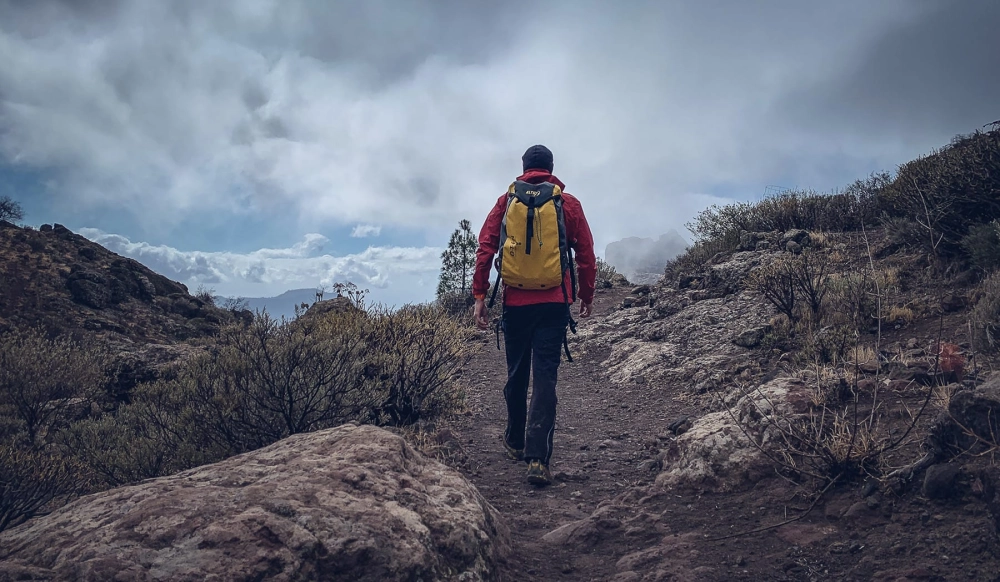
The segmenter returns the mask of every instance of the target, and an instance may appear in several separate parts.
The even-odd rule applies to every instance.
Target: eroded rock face
[[[753,483],[769,472],[771,466],[760,450],[780,446],[781,442],[774,437],[773,417],[790,418],[805,412],[808,406],[809,388],[804,382],[796,378],[783,377],[771,381],[739,397],[734,394],[728,410],[709,413],[694,421],[691,428],[671,443],[663,458],[664,471],[656,478],[657,485],[664,487],[695,487],[725,491],[739,489]],[[754,439],[755,445],[748,439],[748,435]]]
[[[508,535],[496,512],[460,474],[415,452],[403,439],[376,427],[349,425],[292,437],[268,447],[209,466],[85,497],[51,514],[0,534],[0,580],[32,579],[97,580],[455,580],[470,581],[495,579],[496,565],[508,552]]]
[[[748,357],[747,348],[736,344],[738,339],[747,329],[757,329],[763,334],[774,310],[771,305],[740,285],[748,273],[771,257],[752,252],[734,253],[731,259],[721,264],[707,267],[697,277],[687,276],[676,288],[665,285],[653,288],[640,304],[632,297],[632,307],[612,312],[597,325],[583,326],[573,339],[581,353],[594,352],[608,355],[604,362],[610,381],[617,384],[637,382],[661,385],[672,393],[693,396],[695,400],[713,390],[726,386],[729,380],[749,369],[743,380],[754,378],[755,359]]]

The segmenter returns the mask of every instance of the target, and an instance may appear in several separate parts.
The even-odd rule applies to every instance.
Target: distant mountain
[[[683,252],[689,244],[676,230],[672,230],[656,239],[648,238],[630,237],[608,244],[605,251],[605,260],[633,282],[653,282],[662,275],[667,262]]]
[[[246,308],[252,311],[266,311],[272,318],[279,319],[283,316],[288,320],[294,317],[295,306],[303,304],[312,305],[316,300],[316,288],[305,288],[290,290],[274,297],[245,298]],[[329,299],[335,296],[335,292],[328,291],[324,299]],[[223,305],[227,298],[217,298],[217,304]]]

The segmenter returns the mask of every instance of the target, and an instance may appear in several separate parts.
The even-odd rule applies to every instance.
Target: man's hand
[[[489,329],[488,311],[486,305],[485,299],[481,299],[477,298],[475,302],[474,313],[475,322],[478,328],[484,330]]]
[[[581,318],[589,317],[592,313],[592,303],[585,303],[581,301],[580,307],[580,311],[579,313]]]

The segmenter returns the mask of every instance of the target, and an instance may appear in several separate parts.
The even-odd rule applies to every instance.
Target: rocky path
[[[615,560],[640,546],[619,528],[603,536],[601,531],[568,533],[575,523],[592,515],[602,503],[651,482],[656,474],[652,464],[669,421],[680,413],[684,405],[649,386],[609,385],[601,373],[601,363],[607,354],[575,352],[574,363],[562,362],[559,379],[557,423],[551,469],[556,479],[551,487],[537,489],[525,482],[525,465],[505,458],[498,440],[507,418],[502,393],[505,376],[504,353],[496,349],[495,336],[484,333],[480,352],[463,372],[471,415],[464,418],[456,428],[468,456],[467,475],[483,495],[507,518],[515,546],[514,557],[505,570],[505,580],[607,580],[615,574]],[[594,324],[620,302],[625,291],[616,289],[597,295],[594,318],[579,322],[582,329]]]

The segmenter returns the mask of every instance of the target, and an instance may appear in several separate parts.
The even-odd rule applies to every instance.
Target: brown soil
[[[931,501],[921,495],[919,482],[897,493],[886,491],[863,499],[860,479],[828,490],[804,518],[784,526],[722,540],[715,539],[777,524],[804,513],[815,498],[816,491],[775,476],[761,479],[750,490],[728,493],[705,491],[666,491],[653,484],[657,472],[648,464],[672,437],[666,427],[675,417],[702,414],[659,385],[610,385],[602,368],[603,354],[592,353],[560,368],[552,487],[537,489],[524,481],[525,464],[506,459],[499,442],[506,416],[502,393],[505,376],[504,356],[491,333],[483,336],[481,350],[462,373],[468,391],[469,413],[453,427],[466,455],[462,469],[485,497],[502,513],[511,529],[515,551],[499,576],[504,580],[610,580],[624,570],[636,571],[617,580],[818,580],[1000,580],[1000,544],[996,523],[983,500],[981,472],[994,466],[991,458],[965,459],[955,497],[947,501]],[[563,525],[586,519],[603,506],[615,509],[617,520],[587,536],[551,543],[541,538]],[[579,324],[594,325],[621,302],[628,290],[613,288],[597,295],[594,317]],[[658,546],[667,548],[645,565],[621,567],[619,559]],[[920,457],[917,440],[890,459],[901,465]],[[923,401],[921,393],[900,397],[915,411]],[[925,416],[916,432],[925,431],[935,414]]]

